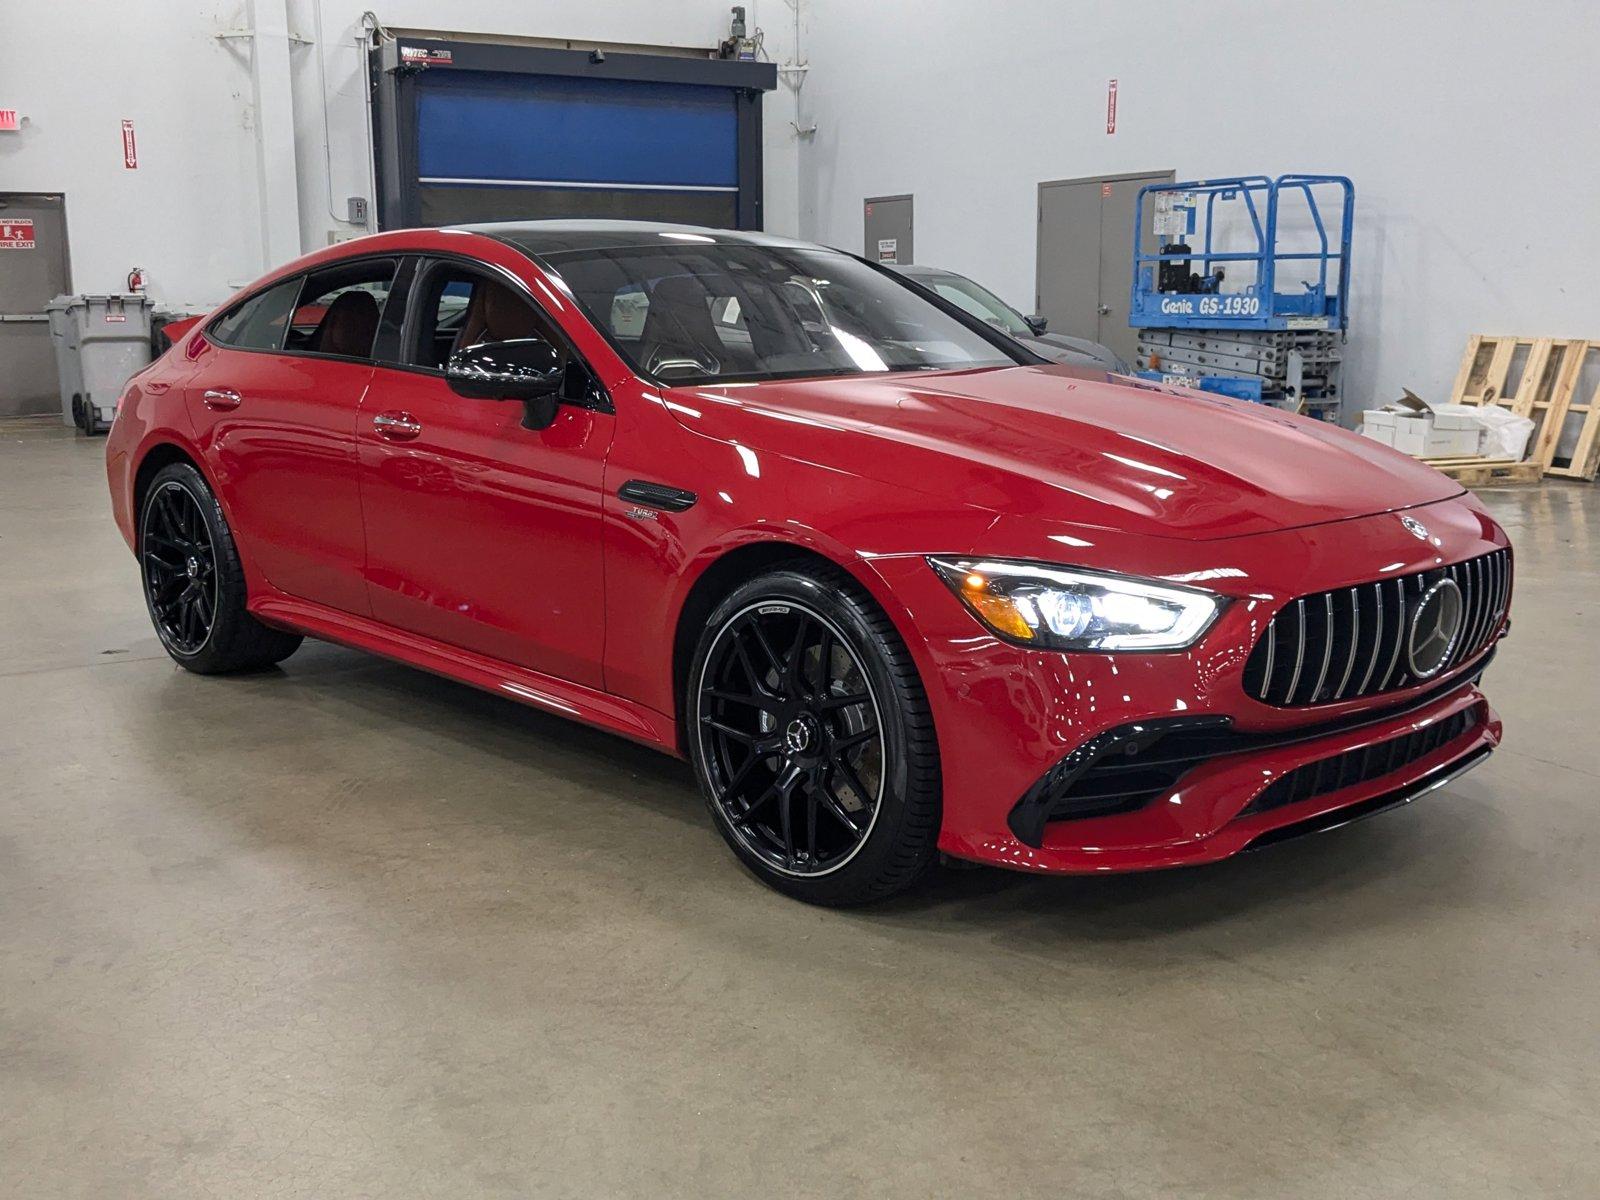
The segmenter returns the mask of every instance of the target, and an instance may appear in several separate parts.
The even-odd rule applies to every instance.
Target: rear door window
[[[294,353],[370,360],[378,328],[395,276],[398,259],[368,259],[329,267],[306,276],[283,348]]]
[[[212,340],[228,346],[245,349],[281,350],[302,281],[299,276],[245,300],[226,313],[206,331]]]

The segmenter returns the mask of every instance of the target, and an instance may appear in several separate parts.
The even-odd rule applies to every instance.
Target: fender
[[[681,618],[685,603],[706,571],[729,554],[753,546],[790,546],[816,554],[847,573],[869,593],[875,602],[888,615],[905,644],[914,648],[918,640],[908,612],[874,565],[875,559],[902,557],[906,555],[873,555],[860,552],[818,529],[791,521],[781,522],[760,521],[728,530],[701,548],[674,582],[671,606],[675,624]]]
[[[218,477],[215,465],[201,447],[190,428],[188,432],[169,426],[151,429],[142,439],[126,473],[122,488],[124,500],[120,507],[127,513],[127,526],[118,517],[118,523],[130,548],[136,551],[138,513],[134,509],[134,486],[140,468],[152,451],[169,446],[182,451],[193,463],[207,483],[223,512],[244,570],[247,588],[252,596],[278,595],[277,590],[255,570],[248,535],[243,532],[232,510],[226,489]],[[188,413],[184,408],[182,420],[188,422]]]

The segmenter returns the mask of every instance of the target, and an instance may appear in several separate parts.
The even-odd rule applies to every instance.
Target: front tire
[[[243,569],[231,532],[217,500],[201,474],[191,464],[179,462],[164,467],[151,482],[142,503],[138,533],[138,554],[147,607],[158,636],[170,656],[185,669],[202,675],[259,670],[284,660],[300,646],[303,637],[266,627],[249,614]]]
[[[866,593],[844,572],[804,562],[771,571],[740,587],[720,603],[706,623],[689,674],[685,708],[689,754],[715,825],[742,862],[766,883],[789,896],[820,905],[849,906],[880,900],[908,887],[935,861],[940,809],[939,758],[932,720],[916,668],[892,624]]]

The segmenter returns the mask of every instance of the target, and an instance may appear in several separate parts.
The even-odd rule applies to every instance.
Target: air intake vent
[[[1510,552],[1504,549],[1444,568],[1305,596],[1289,603],[1274,618],[1247,661],[1243,684],[1250,697],[1283,708],[1329,703],[1403,689],[1442,675],[1479,654],[1494,638],[1505,615],[1511,584]],[[1415,673],[1407,650],[1412,618],[1425,596],[1445,579],[1460,589],[1461,629],[1443,664],[1424,678]]]
[[[1304,765],[1285,774],[1262,791],[1240,815],[1253,814],[1300,802],[1364,782],[1379,779],[1434,752],[1468,731],[1481,719],[1480,708],[1473,707],[1399,738],[1391,739]]]

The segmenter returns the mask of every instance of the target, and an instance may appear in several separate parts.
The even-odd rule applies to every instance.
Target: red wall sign
[[[33,220],[0,220],[0,250],[35,250],[35,233]]]
[[[123,119],[121,125],[125,169],[136,169],[138,164],[134,127],[132,120]]]
[[[0,131],[19,131],[19,126],[18,110],[0,107]]]
[[[1109,80],[1107,98],[1106,131],[1107,135],[1113,135],[1116,130],[1118,81],[1114,78]]]

